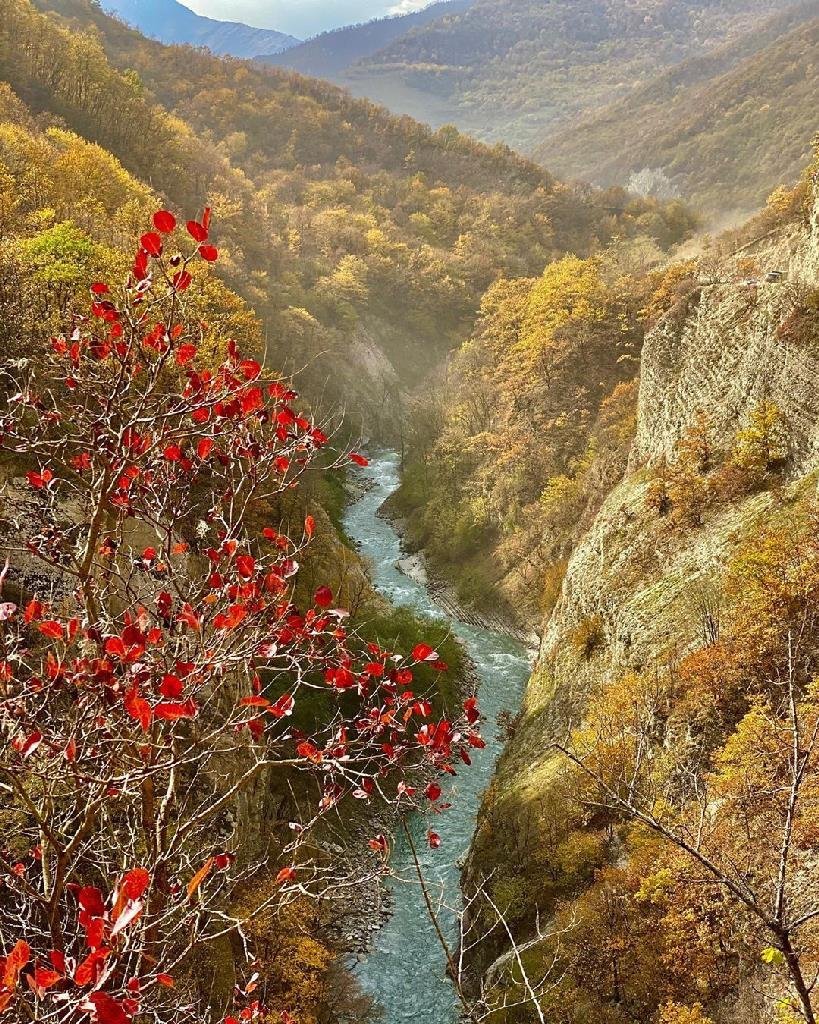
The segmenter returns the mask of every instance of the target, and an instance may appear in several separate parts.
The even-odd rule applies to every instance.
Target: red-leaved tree
[[[209,214],[187,225],[189,252],[175,250],[181,233],[172,214],[160,210],[141,242],[124,288],[94,284],[89,315],[55,340],[44,357],[3,367],[2,449],[26,469],[26,487],[8,501],[20,509],[20,556],[42,567],[25,578],[31,594],[10,593],[16,560],[3,571],[4,601],[0,607],[0,782],[6,806],[0,849],[0,1009],[20,1020],[111,1023],[203,1021],[207,1016],[189,969],[197,950],[241,926],[262,901],[240,915],[249,880],[268,870],[275,898],[332,884],[333,867],[304,855],[304,837],[313,821],[351,795],[412,803],[418,772],[451,771],[451,758],[479,743],[475,702],[468,701],[461,721],[436,720],[429,702],[411,692],[414,663],[438,660],[434,650],[420,643],[407,659],[356,638],[326,586],[316,590],[311,607],[298,609],[291,603],[299,556],[317,527],[308,515],[298,536],[286,536],[277,523],[249,533],[329,443],[320,426],[291,407],[296,393],[229,342],[219,366],[203,366],[200,324],[186,320],[185,303],[195,261],[213,262],[219,254],[209,241]],[[237,833],[235,809],[247,788],[273,771],[299,769],[315,776],[319,793],[304,820],[292,823],[292,841],[280,843],[277,862],[249,863]],[[302,701],[312,709],[302,730],[293,727]],[[335,463],[364,458],[348,452]],[[260,1011],[248,1003],[245,1018]]]

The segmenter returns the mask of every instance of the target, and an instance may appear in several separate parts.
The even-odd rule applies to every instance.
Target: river
[[[345,511],[344,528],[371,564],[374,586],[395,605],[408,606],[427,616],[450,621],[452,633],[463,643],[477,671],[479,703],[486,720],[483,730],[487,748],[475,751],[472,768],[463,767],[452,781],[444,784],[444,800],[451,801],[453,807],[432,822],[420,814],[413,816],[410,827],[430,889],[452,907],[460,904],[459,866],[469,849],[482,793],[491,780],[493,769],[502,748],[495,722],[500,711],[517,712],[531,667],[530,654],[519,640],[456,619],[440,608],[426,586],[404,574],[396,564],[402,556],[400,538],[391,524],[376,514],[380,506],[399,485],[399,456],[393,451],[372,452],[369,465],[360,470],[360,477],[369,489]],[[375,935],[372,951],[354,969],[363,987],[384,1009],[384,1024],[455,1024],[459,1019],[457,996],[445,973],[446,958],[427,914],[406,839],[398,833],[391,852],[392,916]],[[453,947],[457,941],[457,921],[454,914],[445,914],[440,921]],[[425,836],[431,824],[441,834],[442,846],[436,851],[429,850]]]

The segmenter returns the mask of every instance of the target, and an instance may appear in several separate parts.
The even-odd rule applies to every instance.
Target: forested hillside
[[[414,115],[426,100],[437,123],[447,119],[487,140],[502,140],[528,152],[541,141],[546,131],[612,101],[669,66],[732,40],[788,5],[767,0],[698,3],[691,0],[668,0],[627,3],[622,0],[560,0],[548,3],[537,0],[477,0],[465,13],[413,30],[367,60],[355,73],[362,77],[358,89],[368,89],[371,95],[400,86],[411,91]]]
[[[32,109],[60,117],[70,128],[116,155],[127,169],[187,210],[211,203],[222,232],[222,274],[261,317],[269,356],[278,367],[302,370],[303,387],[365,419],[367,429],[394,423],[399,386],[415,383],[468,331],[482,292],[497,276],[530,272],[563,251],[589,252],[615,234],[649,234],[665,246],[684,236],[692,222],[682,208],[629,198],[620,190],[597,193],[563,187],[542,170],[500,147],[489,149],[451,130],[435,133],[315,81],[151,42],[81,0],[58,4],[65,28],[21,0],[3,0],[0,72]]]
[[[811,0],[777,15],[733,43],[704,56],[686,61],[640,87],[626,98],[549,137],[534,151],[536,157],[565,176],[591,177],[596,183],[628,183],[666,195],[679,194],[718,220],[757,209],[778,182],[796,180],[807,159],[816,124],[812,108],[818,85],[815,55],[819,41],[819,4]]]

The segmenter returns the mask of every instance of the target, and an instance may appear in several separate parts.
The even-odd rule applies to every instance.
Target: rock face
[[[708,415],[716,441],[727,445],[761,399],[773,401],[782,412],[791,444],[792,477],[797,479],[819,465],[819,346],[792,339],[782,327],[819,282],[819,201],[807,220],[770,232],[719,263],[707,283],[704,279],[681,310],[673,310],[648,334],[642,351],[636,434],[625,479],[615,487],[571,557],[557,606],[543,628],[539,670],[529,688],[524,711],[580,707],[589,688],[617,671],[641,667],[673,645],[685,648],[701,635],[701,608],[737,541],[763,519],[773,499],[767,492],[750,496],[712,515],[702,529],[676,539],[653,535],[656,517],[646,517],[647,466],[672,455],[676,444],[702,410]],[[757,278],[740,277],[750,262],[757,267]],[[764,279],[779,271],[776,281]],[[586,647],[579,652],[581,633]]]
[[[637,428],[626,477],[614,487],[570,557],[559,600],[544,625],[537,666],[528,686],[521,718],[483,803],[465,877],[466,890],[481,878],[501,878],[509,891],[517,894],[519,939],[530,937],[536,912],[549,914],[549,895],[541,900],[544,838],[558,830],[552,809],[561,766],[552,744],[578,722],[595,689],[626,673],[669,663],[706,642],[707,618],[726,566],[740,547],[793,497],[811,491],[819,461],[819,342],[785,329],[819,284],[819,203],[808,218],[769,233],[724,260],[647,337],[642,355]],[[762,398],[773,401],[782,411],[792,443],[789,477],[783,490],[752,493],[712,508],[697,529],[670,530],[646,500],[653,462],[672,455],[674,446],[702,409],[708,415],[717,443],[727,447]],[[471,952],[473,974],[485,976],[508,951],[499,937]],[[756,267],[755,284],[746,281],[750,264]],[[782,272],[781,278],[766,280],[774,269]]]
[[[719,263],[712,278],[702,278],[698,297],[683,320],[670,315],[646,338],[641,366],[637,432],[632,455],[633,467],[669,454],[700,408],[708,414],[718,432],[728,435],[741,425],[749,410],[763,398],[773,401],[783,412],[792,439],[795,468],[804,470],[819,463],[819,404],[816,387],[819,351],[791,341],[779,328],[807,291],[815,288],[819,271],[819,206],[815,204],[808,225],[798,224],[746,246],[734,256]],[[751,278],[744,269],[750,261],[757,265]]]

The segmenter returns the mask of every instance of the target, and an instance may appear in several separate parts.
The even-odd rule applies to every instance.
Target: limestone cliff
[[[774,517],[789,515],[815,488],[814,472],[819,466],[819,338],[812,337],[818,320],[813,306],[819,282],[819,202],[806,212],[752,236],[727,255],[699,261],[685,294],[647,335],[641,357],[637,426],[626,475],[613,489],[571,555],[558,601],[544,625],[537,666],[530,682],[520,719],[485,798],[464,886],[489,877],[519,936],[530,939],[537,911],[544,921],[562,901],[582,892],[603,865],[618,860],[618,848],[609,835],[579,864],[573,837],[590,824],[568,808],[571,798],[561,791],[561,757],[550,744],[581,720],[589,699],[608,682],[629,671],[655,670],[706,644],[725,568],[742,545]],[[703,412],[707,416],[715,446],[726,450],[761,401],[774,403],[785,422],[790,449],[786,469],[776,486],[755,488],[710,506],[695,529],[672,530],[647,500],[660,463],[674,460],[676,445]],[[491,939],[471,953],[475,975],[484,975],[506,950],[504,941]],[[736,1004],[720,1020],[740,1020]]]
[[[718,262],[713,269],[704,267],[698,282],[698,298],[682,321],[669,315],[646,338],[641,365],[637,432],[632,453],[633,467],[670,454],[677,440],[700,408],[710,415],[717,431],[726,435],[741,423],[754,403],[765,397],[778,404],[788,424],[795,470],[815,464],[819,453],[816,386],[819,350],[791,340],[780,328],[816,284],[819,273],[819,208],[815,204],[806,221],[788,224],[742,246],[736,254]]]

